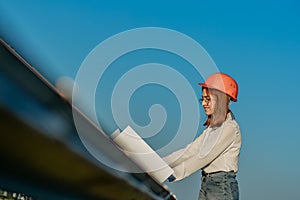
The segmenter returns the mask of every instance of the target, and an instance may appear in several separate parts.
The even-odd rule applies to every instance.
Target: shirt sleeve
[[[199,151],[173,167],[172,167],[174,171],[174,176],[176,177],[176,181],[180,180],[190,175],[200,169],[201,169],[209,164],[227,149],[233,142],[236,137],[238,131],[236,127],[232,125],[226,125],[221,127],[220,134],[217,141],[215,143],[211,149],[210,147],[210,151],[203,156]],[[196,148],[200,149],[200,146]]]
[[[204,136],[202,133],[198,138],[184,148],[174,152],[171,154],[163,158],[163,159],[170,167],[174,167],[178,165],[191,157],[195,156],[198,153],[202,143],[203,143]]]

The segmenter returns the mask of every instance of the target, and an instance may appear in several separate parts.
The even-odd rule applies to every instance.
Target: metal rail
[[[95,147],[114,162],[121,164],[129,169],[138,168],[125,154],[116,147],[105,133],[104,133],[78,109],[67,100],[50,82],[28,63],[6,43],[0,38],[0,78],[3,76],[8,85],[3,85],[0,87],[8,87],[11,83],[17,90],[14,94],[6,94],[18,99],[22,104],[22,94],[19,94],[18,90],[25,94],[32,100],[31,105],[35,104],[41,108],[47,113],[53,113],[61,119],[63,124],[68,124],[68,128],[59,135],[53,136],[46,131],[34,126],[45,119],[37,119],[33,111],[29,113],[31,119],[36,119],[33,124],[16,113],[3,104],[0,107],[0,127],[1,133],[0,158],[1,162],[0,167],[0,188],[4,187],[8,189],[21,191],[39,199],[156,199],[160,199],[171,200],[176,199],[165,186],[158,183],[147,174],[143,173],[134,174],[117,172],[105,166],[100,164],[86,151],[79,138],[73,120],[72,109],[79,116],[85,131],[97,132],[99,139]]]

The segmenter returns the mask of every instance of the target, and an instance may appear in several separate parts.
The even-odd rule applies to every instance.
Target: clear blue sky
[[[162,27],[172,29],[187,35],[195,40],[204,47],[221,71],[229,74],[236,78],[240,86],[239,101],[231,106],[241,127],[243,139],[242,151],[240,158],[238,178],[240,186],[241,200],[263,200],[300,199],[299,189],[300,181],[300,158],[298,154],[300,150],[300,132],[298,128],[300,108],[297,103],[300,98],[299,86],[300,62],[300,2],[295,0],[277,1],[184,1],[180,2],[154,0],[145,2],[139,1],[92,1],[26,0],[1,0],[0,5],[0,36],[5,40],[30,63],[52,82],[55,83],[59,77],[66,76],[74,78],[81,64],[90,51],[97,45],[109,37],[126,30],[141,27]],[[144,87],[145,93],[136,93],[131,103],[133,107],[132,115],[141,125],[146,124],[148,119],[147,115],[140,115],[136,108],[147,113],[147,105],[159,101],[156,96],[162,96],[168,99],[175,98],[166,91],[159,88]],[[182,200],[193,200],[197,198],[199,183],[198,173],[183,181],[169,185],[170,189]],[[172,113],[173,118],[165,124],[170,126],[163,131],[168,135],[178,126],[177,108],[175,103],[166,105],[166,110]],[[105,109],[105,115],[109,115],[104,102],[98,101],[97,110]],[[128,58],[126,62],[136,64],[138,53],[134,57]],[[108,85],[105,89],[109,91],[111,84],[107,78]],[[184,69],[180,73],[189,74],[188,70]],[[197,82],[196,77],[188,79]],[[147,62],[156,57],[152,55]],[[108,127],[109,131],[114,128]]]

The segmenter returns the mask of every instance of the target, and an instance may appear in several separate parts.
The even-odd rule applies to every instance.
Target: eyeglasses
[[[199,102],[202,103],[203,101],[208,104],[209,103],[211,102],[211,98],[209,97],[203,97],[199,99]]]

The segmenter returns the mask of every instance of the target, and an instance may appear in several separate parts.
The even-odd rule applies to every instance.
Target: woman
[[[190,175],[200,169],[202,170],[202,180],[201,189],[199,195],[199,200],[235,200],[239,198],[238,184],[236,178],[236,174],[238,170],[238,158],[241,146],[241,136],[239,127],[232,113],[229,108],[230,101],[237,102],[238,86],[235,80],[231,77],[223,73],[215,73],[207,78],[206,83],[199,83],[202,88],[202,95],[201,102],[207,116],[205,124],[206,128],[199,137],[185,148],[175,152],[163,159],[173,168],[174,172],[175,181],[180,180]]]

